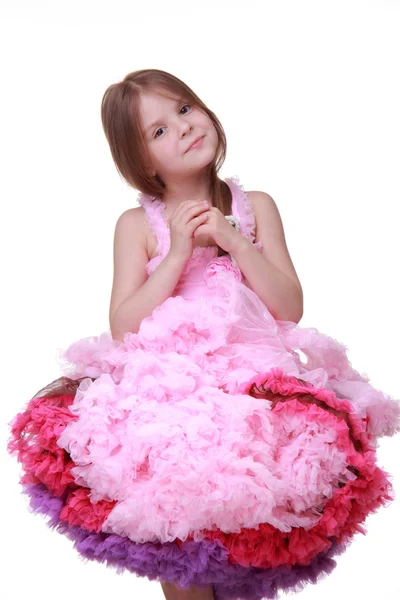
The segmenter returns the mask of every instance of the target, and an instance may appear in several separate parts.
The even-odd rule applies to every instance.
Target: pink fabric
[[[291,527],[312,527],[321,517],[312,510],[332,491],[334,481],[350,479],[345,451],[330,442],[338,435],[328,415],[305,421],[301,411],[290,413],[288,423],[270,410],[270,403],[239,392],[242,384],[258,374],[276,368],[351,401],[356,415],[365,421],[370,442],[400,430],[400,403],[369,385],[369,379],[352,368],[344,345],[313,328],[303,328],[294,323],[275,320],[267,308],[245,282],[240,271],[228,256],[217,257],[217,248],[197,247],[187,264],[173,295],[141,322],[138,333],[126,333],[123,342],[112,341],[110,332],[77,341],[59,356],[63,372],[74,379],[88,377],[81,382],[70,410],[77,418],[67,425],[56,443],[69,453],[76,466],[71,471],[77,484],[91,488],[91,501],[116,502],[103,525],[103,531],[127,536],[135,542],[184,540],[191,532],[216,527],[227,533],[268,523],[282,531],[289,531]],[[162,202],[141,195],[139,200],[157,237],[159,255],[146,265],[150,277],[169,249],[169,235]],[[232,214],[239,219],[242,234],[254,243],[254,217],[249,199],[236,178],[227,178],[232,193]],[[298,349],[308,357],[307,365],[300,360]],[[290,451],[276,452],[288,444],[290,434]],[[296,470],[292,468],[296,455]]]
[[[145,208],[147,221],[155,236],[158,242],[156,250],[158,255],[152,258],[146,266],[146,273],[151,274],[160,263],[170,249],[170,239],[164,203],[159,199],[148,196],[140,193],[138,199],[139,204]],[[261,250],[262,246],[262,241],[254,243],[255,235],[255,223],[254,216],[250,202],[241,185],[237,177],[232,177],[225,180],[231,189],[232,197],[232,215],[239,219],[240,227],[240,232],[259,249]],[[183,273],[185,275],[195,266],[203,264],[206,258],[216,257],[218,252],[217,247],[195,247],[193,251],[191,259],[189,260]],[[176,289],[174,294],[177,295]]]

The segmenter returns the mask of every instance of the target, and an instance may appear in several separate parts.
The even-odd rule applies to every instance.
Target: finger
[[[181,222],[187,223],[194,217],[209,210],[209,206],[201,203],[198,203],[193,206],[188,206],[183,210],[182,210],[180,214],[176,213],[176,218]]]
[[[193,207],[202,206],[207,206],[209,205],[207,201],[201,200],[197,200],[185,201],[179,204],[176,210],[177,211],[184,210],[188,210]]]
[[[201,215],[200,215],[192,220],[192,224],[193,222],[194,226],[192,229],[192,234],[194,231],[194,236],[196,236],[203,232],[202,231],[203,226],[207,223],[209,215],[205,214]]]
[[[193,218],[191,222],[193,225],[193,230],[197,228],[208,219],[208,215],[209,214],[205,213],[203,214],[202,214],[197,217]]]

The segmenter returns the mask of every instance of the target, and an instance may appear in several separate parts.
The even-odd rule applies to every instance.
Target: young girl
[[[152,69],[133,72],[106,90],[102,104],[102,122],[117,169],[131,186],[139,191],[139,206],[125,211],[116,222],[114,245],[114,272],[108,332],[75,342],[59,357],[64,375],[38,392],[13,420],[9,449],[25,467],[21,481],[35,511],[51,516],[48,524],[71,538],[80,555],[160,582],[166,599],[195,598],[275,598],[280,590],[299,590],[332,571],[336,564],[332,557],[345,550],[369,514],[393,500],[391,483],[376,463],[377,438],[400,431],[400,403],[376,389],[351,366],[344,345],[315,329],[298,326],[303,310],[302,288],[287,249],[281,220],[274,200],[262,191],[245,192],[236,177],[220,179],[217,174],[225,158],[226,140],[220,121],[190,88],[171,74]],[[309,359],[302,363],[299,350]]]

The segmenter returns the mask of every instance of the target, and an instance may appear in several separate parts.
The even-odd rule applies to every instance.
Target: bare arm
[[[144,268],[148,261],[143,224],[136,209],[124,212],[119,219],[115,228],[114,247],[114,276],[109,315],[111,334],[114,339],[122,342],[125,332],[137,333],[142,320],[151,314],[153,310],[171,296],[178,282],[186,262],[168,253],[149,278]]]
[[[245,237],[241,238],[233,255],[235,259],[251,287],[268,308],[271,313],[276,320],[285,320],[297,323],[301,320],[303,313],[303,292],[302,287],[288,250],[283,225],[278,208],[272,197],[262,191],[252,192],[251,200],[256,220],[256,228],[257,232],[255,241],[263,241],[262,254]]]
[[[141,322],[144,318],[150,315],[154,309],[162,304],[165,300],[171,296],[178,282],[184,266],[184,264],[178,262],[175,257],[167,254],[155,270],[139,290],[124,300],[119,306],[110,322],[112,338],[122,341],[125,332],[137,333]]]

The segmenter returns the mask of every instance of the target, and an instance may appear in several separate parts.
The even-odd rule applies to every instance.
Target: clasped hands
[[[225,251],[231,254],[236,252],[240,246],[244,243],[245,238],[226,217],[222,213],[217,207],[209,207],[207,221],[199,225],[194,232],[193,237],[195,238],[201,235],[208,235],[212,237],[217,245]]]

